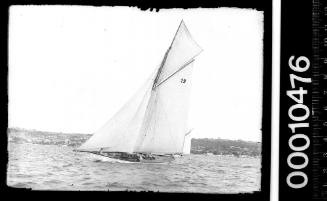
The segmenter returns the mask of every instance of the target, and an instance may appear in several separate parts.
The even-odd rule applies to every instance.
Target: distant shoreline
[[[257,142],[238,140],[221,139],[203,138],[191,138],[191,154],[221,155],[248,156],[256,157],[261,156],[261,142]],[[24,133],[42,138],[46,138],[47,134],[52,136],[52,138],[57,135],[55,144],[60,145],[70,145],[74,147],[79,146],[81,142],[86,140],[93,135],[92,134],[80,133],[69,133],[55,132],[43,131],[32,129],[27,129],[19,128],[14,127],[14,128],[7,128],[8,136],[12,133]],[[44,139],[41,143],[50,143],[48,139]],[[40,143],[39,138],[35,143]]]
[[[10,132],[14,131],[19,132],[34,132],[48,134],[55,134],[72,135],[93,135],[90,133],[73,133],[59,132],[45,131],[33,129],[28,129],[16,127],[9,128],[8,126],[7,131]]]
[[[33,132],[37,132],[49,134],[55,134],[72,135],[93,135],[93,133],[77,133],[59,132],[46,131],[34,129],[29,129],[17,127],[12,127],[7,129],[9,130],[7,131],[18,131]],[[237,139],[225,139],[221,138],[217,137],[219,138],[191,138],[194,139],[206,139],[217,140],[215,139],[230,141],[240,141],[250,143],[260,143],[262,142],[254,141]]]

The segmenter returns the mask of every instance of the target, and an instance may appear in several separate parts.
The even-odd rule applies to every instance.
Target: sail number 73
[[[291,149],[291,153],[287,156],[287,164],[292,170],[288,175],[286,179],[287,185],[292,188],[297,189],[303,188],[307,185],[308,179],[307,174],[303,170],[308,164],[308,157],[304,151],[308,148],[310,144],[310,140],[308,136],[301,130],[305,127],[309,127],[308,118],[310,114],[310,111],[308,107],[304,102],[304,97],[308,92],[306,89],[308,83],[311,83],[311,78],[300,77],[300,74],[308,70],[310,66],[310,62],[308,58],[304,56],[300,56],[295,61],[295,56],[291,56],[288,62],[288,66],[293,70],[294,74],[293,73],[289,75],[291,89],[286,91],[286,95],[294,101],[293,105],[289,107],[288,112],[289,122],[288,126],[291,132],[291,135],[288,141],[289,148]],[[301,159],[302,163],[298,164],[293,163],[295,158]],[[300,141],[305,142],[305,144],[301,143],[301,147],[296,141]],[[295,181],[297,177],[297,183]]]

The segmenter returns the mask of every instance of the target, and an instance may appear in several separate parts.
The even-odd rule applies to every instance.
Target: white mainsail
[[[202,50],[192,38],[183,21],[182,20],[170,46],[168,49],[158,70],[152,75],[146,83],[114,117],[109,121],[87,141],[78,149],[88,151],[103,149],[110,152],[135,152],[165,154],[183,153],[185,137],[187,126],[188,106],[191,84],[191,77],[194,59]]]

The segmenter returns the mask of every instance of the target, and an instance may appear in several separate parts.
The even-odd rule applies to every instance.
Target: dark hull
[[[131,162],[151,163],[165,163],[170,162],[174,160],[174,156],[170,155],[154,155],[156,154],[147,155],[138,153],[134,153],[116,152],[89,152],[91,153],[102,156],[114,159]]]

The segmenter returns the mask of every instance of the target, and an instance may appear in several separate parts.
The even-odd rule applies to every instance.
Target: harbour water
[[[135,191],[184,192],[215,193],[235,193],[259,191],[261,174],[260,172],[261,164],[261,158],[209,155],[188,155],[178,158],[171,163],[161,164],[132,163],[128,162],[123,163],[100,157],[88,153],[74,152],[74,146],[59,143],[39,141],[28,140],[29,136],[21,135],[18,137],[9,136],[8,153],[7,185],[18,188],[30,188],[34,190],[73,190],[122,191],[126,190]],[[64,142],[70,142],[67,138]]]

